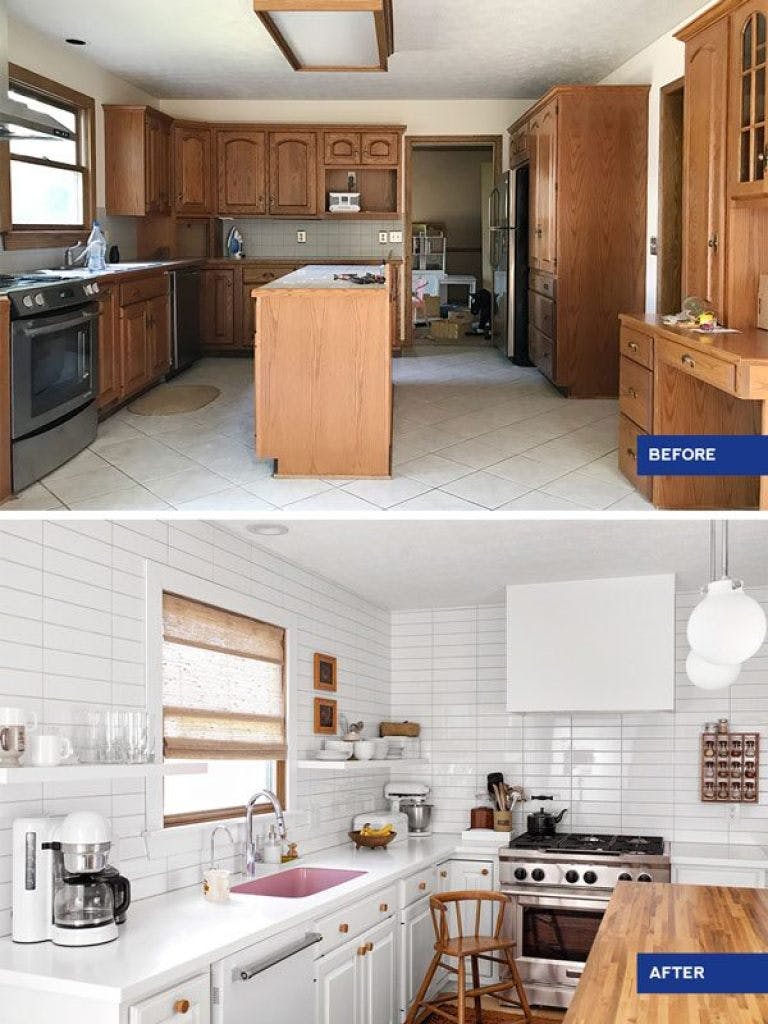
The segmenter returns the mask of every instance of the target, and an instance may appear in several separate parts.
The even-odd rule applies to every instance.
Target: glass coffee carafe
[[[130,884],[126,878],[112,869],[92,874],[63,874],[56,881],[54,896],[54,923],[57,927],[72,929],[95,928],[111,925],[124,916],[130,902]]]

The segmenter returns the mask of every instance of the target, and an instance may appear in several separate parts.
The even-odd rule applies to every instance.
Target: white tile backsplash
[[[508,782],[522,784],[528,794],[555,794],[554,809],[569,808],[562,826],[584,831],[660,834],[671,840],[743,844],[768,843],[768,778],[761,781],[759,805],[703,805],[699,799],[699,737],[705,722],[728,716],[734,728],[761,731],[765,744],[768,730],[768,644],[748,663],[734,687],[719,694],[696,690],[685,677],[686,642],[684,626],[700,594],[677,595],[676,712],[598,715],[573,714],[551,715],[506,712],[505,611],[503,605],[394,613],[392,617],[392,718],[421,721],[424,747],[432,762],[418,777],[432,786],[435,829],[453,832],[468,827],[470,810],[490,771],[503,771]],[[515,829],[524,829],[524,816],[533,804],[515,811]],[[749,591],[768,609],[768,587]]]
[[[298,757],[322,745],[312,732],[313,654],[319,649],[339,658],[339,705],[352,720],[363,719],[370,734],[390,712],[390,615],[324,580],[267,553],[213,524],[202,522],[107,521],[25,522],[5,519],[0,524],[0,702],[35,711],[45,724],[60,726],[74,734],[85,706],[143,706],[145,702],[145,575],[150,562],[177,567],[250,596],[269,600],[298,620]],[[118,841],[115,860],[132,880],[137,899],[198,882],[208,855],[207,832],[182,830],[152,847],[147,859],[142,833],[147,827],[143,781],[103,781],[0,787],[0,936],[10,931],[10,827],[15,816],[44,813],[61,814],[88,808],[110,817]],[[345,841],[353,813],[382,806],[383,772],[353,775],[299,771],[294,809],[304,813],[305,825],[290,830],[304,854]]]

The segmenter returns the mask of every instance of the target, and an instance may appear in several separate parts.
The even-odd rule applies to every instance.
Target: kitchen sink
[[[368,873],[363,871],[317,868],[296,868],[232,887],[232,893],[292,899],[306,898],[337,886]]]

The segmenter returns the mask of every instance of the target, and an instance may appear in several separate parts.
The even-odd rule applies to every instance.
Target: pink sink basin
[[[293,899],[308,897],[340,885],[368,873],[363,871],[316,868],[297,868],[233,887],[232,893]]]

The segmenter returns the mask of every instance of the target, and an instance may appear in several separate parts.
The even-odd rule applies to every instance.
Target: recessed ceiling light
[[[74,38],[67,38],[66,41],[69,44],[73,46],[86,46],[86,42],[81,39],[72,37]]]
[[[290,530],[285,524],[264,522],[265,523],[256,523],[250,524],[246,527],[247,531],[255,535],[260,536],[275,537],[287,535]]]

